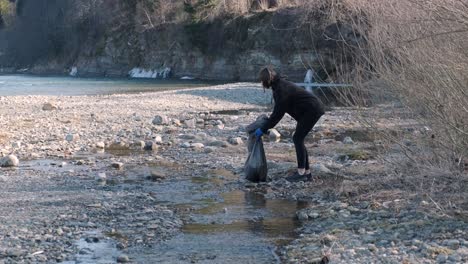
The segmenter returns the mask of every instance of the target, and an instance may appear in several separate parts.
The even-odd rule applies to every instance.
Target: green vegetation
[[[10,26],[13,22],[15,14],[15,5],[8,0],[0,0],[0,29],[6,26],[6,27]]]

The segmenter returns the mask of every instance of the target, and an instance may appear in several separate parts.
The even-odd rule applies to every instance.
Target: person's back
[[[273,97],[274,95],[275,103],[281,104],[284,108],[285,112],[287,113],[296,120],[300,120],[305,114],[312,112],[322,115],[324,114],[324,108],[320,100],[316,96],[302,88],[291,82],[285,79],[279,78],[278,80],[272,83]]]

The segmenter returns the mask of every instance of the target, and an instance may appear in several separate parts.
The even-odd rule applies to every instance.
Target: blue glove
[[[264,134],[262,130],[259,128],[257,130],[256,128],[255,134],[257,138],[259,138]]]

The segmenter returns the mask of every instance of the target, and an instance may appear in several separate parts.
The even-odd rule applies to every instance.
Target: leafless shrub
[[[425,165],[448,169],[454,172],[463,171],[468,158],[468,19],[468,6],[464,0],[394,0],[378,2],[368,0],[342,1],[317,1],[327,6],[327,19],[345,22],[353,27],[354,32],[364,37],[365,41],[356,44],[344,42],[343,46],[353,53],[354,59],[351,71],[344,70],[341,78],[353,81],[355,85],[365,97],[354,94],[353,101],[367,101],[369,93],[375,97],[391,97],[398,100],[427,131],[420,136],[417,148],[403,147],[407,153],[421,168]],[[371,85],[376,82],[382,84],[378,86]],[[395,142],[400,139],[393,137]]]

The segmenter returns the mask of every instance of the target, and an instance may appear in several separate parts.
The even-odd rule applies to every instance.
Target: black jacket
[[[273,81],[272,86],[273,96],[275,103],[274,109],[268,120],[262,128],[262,131],[265,132],[269,129],[273,128],[283,117],[287,113],[298,122],[306,122],[309,120],[316,119],[324,114],[324,109],[323,105],[317,97],[311,93],[293,83],[283,79],[278,78]]]

